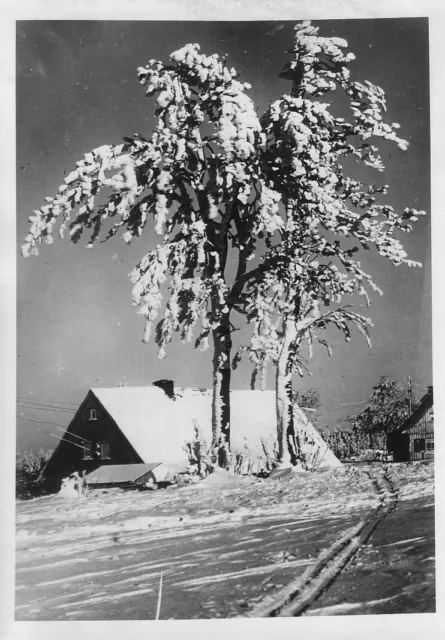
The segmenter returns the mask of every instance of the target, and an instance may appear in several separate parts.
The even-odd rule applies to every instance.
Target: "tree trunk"
[[[276,368],[276,404],[277,426],[278,452],[278,466],[282,468],[292,466],[295,461],[295,456],[291,455],[291,449],[290,442],[295,440],[293,412],[292,387],[292,369],[289,364],[290,359],[289,355],[292,344],[296,337],[297,333],[296,323],[291,320],[285,320],[283,326],[283,339],[281,349]]]
[[[212,449],[214,453],[214,461],[219,467],[226,468],[230,468],[230,407],[231,357],[232,340],[228,316],[213,333],[214,348],[213,367],[213,390],[212,413]]]

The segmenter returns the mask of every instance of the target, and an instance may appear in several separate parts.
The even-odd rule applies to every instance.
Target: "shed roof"
[[[112,417],[143,461],[156,459],[169,464],[185,460],[184,444],[194,437],[194,421],[198,424],[207,443],[211,444],[212,402],[212,390],[175,388],[175,399],[170,399],[161,388],[154,386],[140,387],[92,388],[92,392]],[[231,441],[232,451],[236,453],[244,453],[252,458],[264,458],[264,448],[272,454],[276,441],[276,422],[275,391],[233,390],[231,394]],[[301,410],[295,406],[295,421],[300,433],[304,433],[306,442],[314,441],[321,447],[324,466],[338,466],[340,463]]]
[[[161,463],[141,463],[139,464],[113,465],[103,465],[92,471],[86,475],[86,480],[92,484],[98,484],[119,483],[134,482],[147,473],[158,467]]]

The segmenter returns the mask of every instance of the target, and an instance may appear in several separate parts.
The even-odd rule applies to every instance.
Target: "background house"
[[[58,488],[62,478],[76,471],[85,471],[89,473],[103,465],[123,465],[143,463],[159,463],[177,468],[188,463],[184,445],[194,437],[195,425],[199,427],[207,444],[211,444],[212,391],[207,389],[174,388],[173,382],[164,380],[145,387],[126,387],[91,389],[77,411],[44,471],[49,487]],[[241,455],[260,471],[267,459],[273,457],[276,444],[276,415],[274,391],[242,391],[231,391],[231,413],[232,453]],[[300,409],[295,406],[294,419],[299,431],[302,448],[321,466],[337,466],[341,464]]]
[[[421,400],[420,404],[410,417],[407,419],[399,430],[390,436],[388,443],[388,448],[393,452],[393,461],[398,462],[416,460],[430,459],[434,458],[434,421],[433,398],[433,387],[430,386],[426,395]]]

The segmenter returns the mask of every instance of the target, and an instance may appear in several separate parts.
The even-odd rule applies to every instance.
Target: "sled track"
[[[267,617],[294,617],[302,615],[322,593],[329,587],[360,548],[369,538],[379,524],[397,505],[397,491],[385,473],[383,476],[373,476],[368,472],[374,490],[379,496],[379,505],[354,527],[344,532],[332,545],[321,552],[316,559],[314,564],[307,569],[303,574],[278,591],[273,596],[269,596],[248,612],[247,616],[252,618]]]

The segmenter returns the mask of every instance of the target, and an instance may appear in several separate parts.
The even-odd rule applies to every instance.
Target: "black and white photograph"
[[[436,556],[435,401],[440,389],[433,373],[431,91],[430,19],[425,15],[325,17],[295,10],[283,19],[241,19],[227,11],[224,19],[129,19],[123,5],[119,19],[41,17],[15,20],[16,322],[14,616],[15,622],[184,621],[243,619],[258,625],[261,618],[361,619],[364,629],[372,616],[436,614]]]

